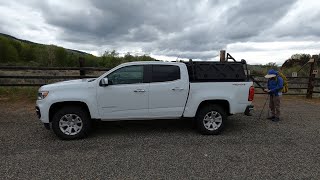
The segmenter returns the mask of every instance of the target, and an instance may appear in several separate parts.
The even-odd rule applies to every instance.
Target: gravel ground
[[[264,97],[258,96],[255,101],[256,111],[252,117],[248,117],[241,115],[236,115],[229,117],[225,130],[220,136],[204,136],[195,132],[190,121],[182,120],[170,120],[111,122],[99,123],[96,129],[89,138],[75,141],[60,141],[51,131],[47,131],[37,119],[34,113],[33,104],[28,102],[9,103],[0,98],[0,179],[84,179],[179,179],[320,179],[320,103],[315,101],[306,101],[301,98],[283,98],[283,111],[282,121],[276,123],[266,120],[264,113],[262,120],[257,120],[264,101]]]

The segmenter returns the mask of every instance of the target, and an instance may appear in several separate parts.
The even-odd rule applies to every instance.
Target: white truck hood
[[[71,88],[75,88],[88,87],[90,83],[91,82],[95,80],[96,79],[79,79],[75,80],[71,80],[58,82],[50,84],[45,85],[40,88],[40,90],[53,90],[58,89]]]

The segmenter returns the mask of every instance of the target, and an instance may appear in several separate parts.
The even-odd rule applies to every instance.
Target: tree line
[[[78,61],[79,57],[85,57],[85,66],[98,67],[103,67],[110,68],[122,63],[126,62],[139,61],[154,61],[157,60],[147,55],[138,56],[128,53],[124,56],[120,56],[115,50],[111,51],[105,51],[101,57],[96,56],[82,52],[76,51],[53,45],[46,45],[34,43],[30,42],[30,43],[17,40],[6,36],[0,35],[0,65],[33,66],[41,66],[72,67],[76,67],[80,65]]]

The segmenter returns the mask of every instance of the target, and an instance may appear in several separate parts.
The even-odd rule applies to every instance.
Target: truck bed
[[[228,102],[230,114],[243,113],[247,106],[251,104],[251,101],[248,101],[249,88],[253,85],[253,82],[245,81],[243,82],[198,82],[190,83],[189,95],[183,116],[186,117],[192,117],[195,115],[197,108],[201,102],[209,99],[220,100],[225,100]]]

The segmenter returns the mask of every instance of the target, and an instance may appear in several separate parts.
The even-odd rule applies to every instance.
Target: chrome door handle
[[[176,87],[171,90],[176,91],[181,91],[185,89],[181,88]]]
[[[138,90],[134,90],[134,92],[145,92],[145,90],[141,89],[136,89]]]

